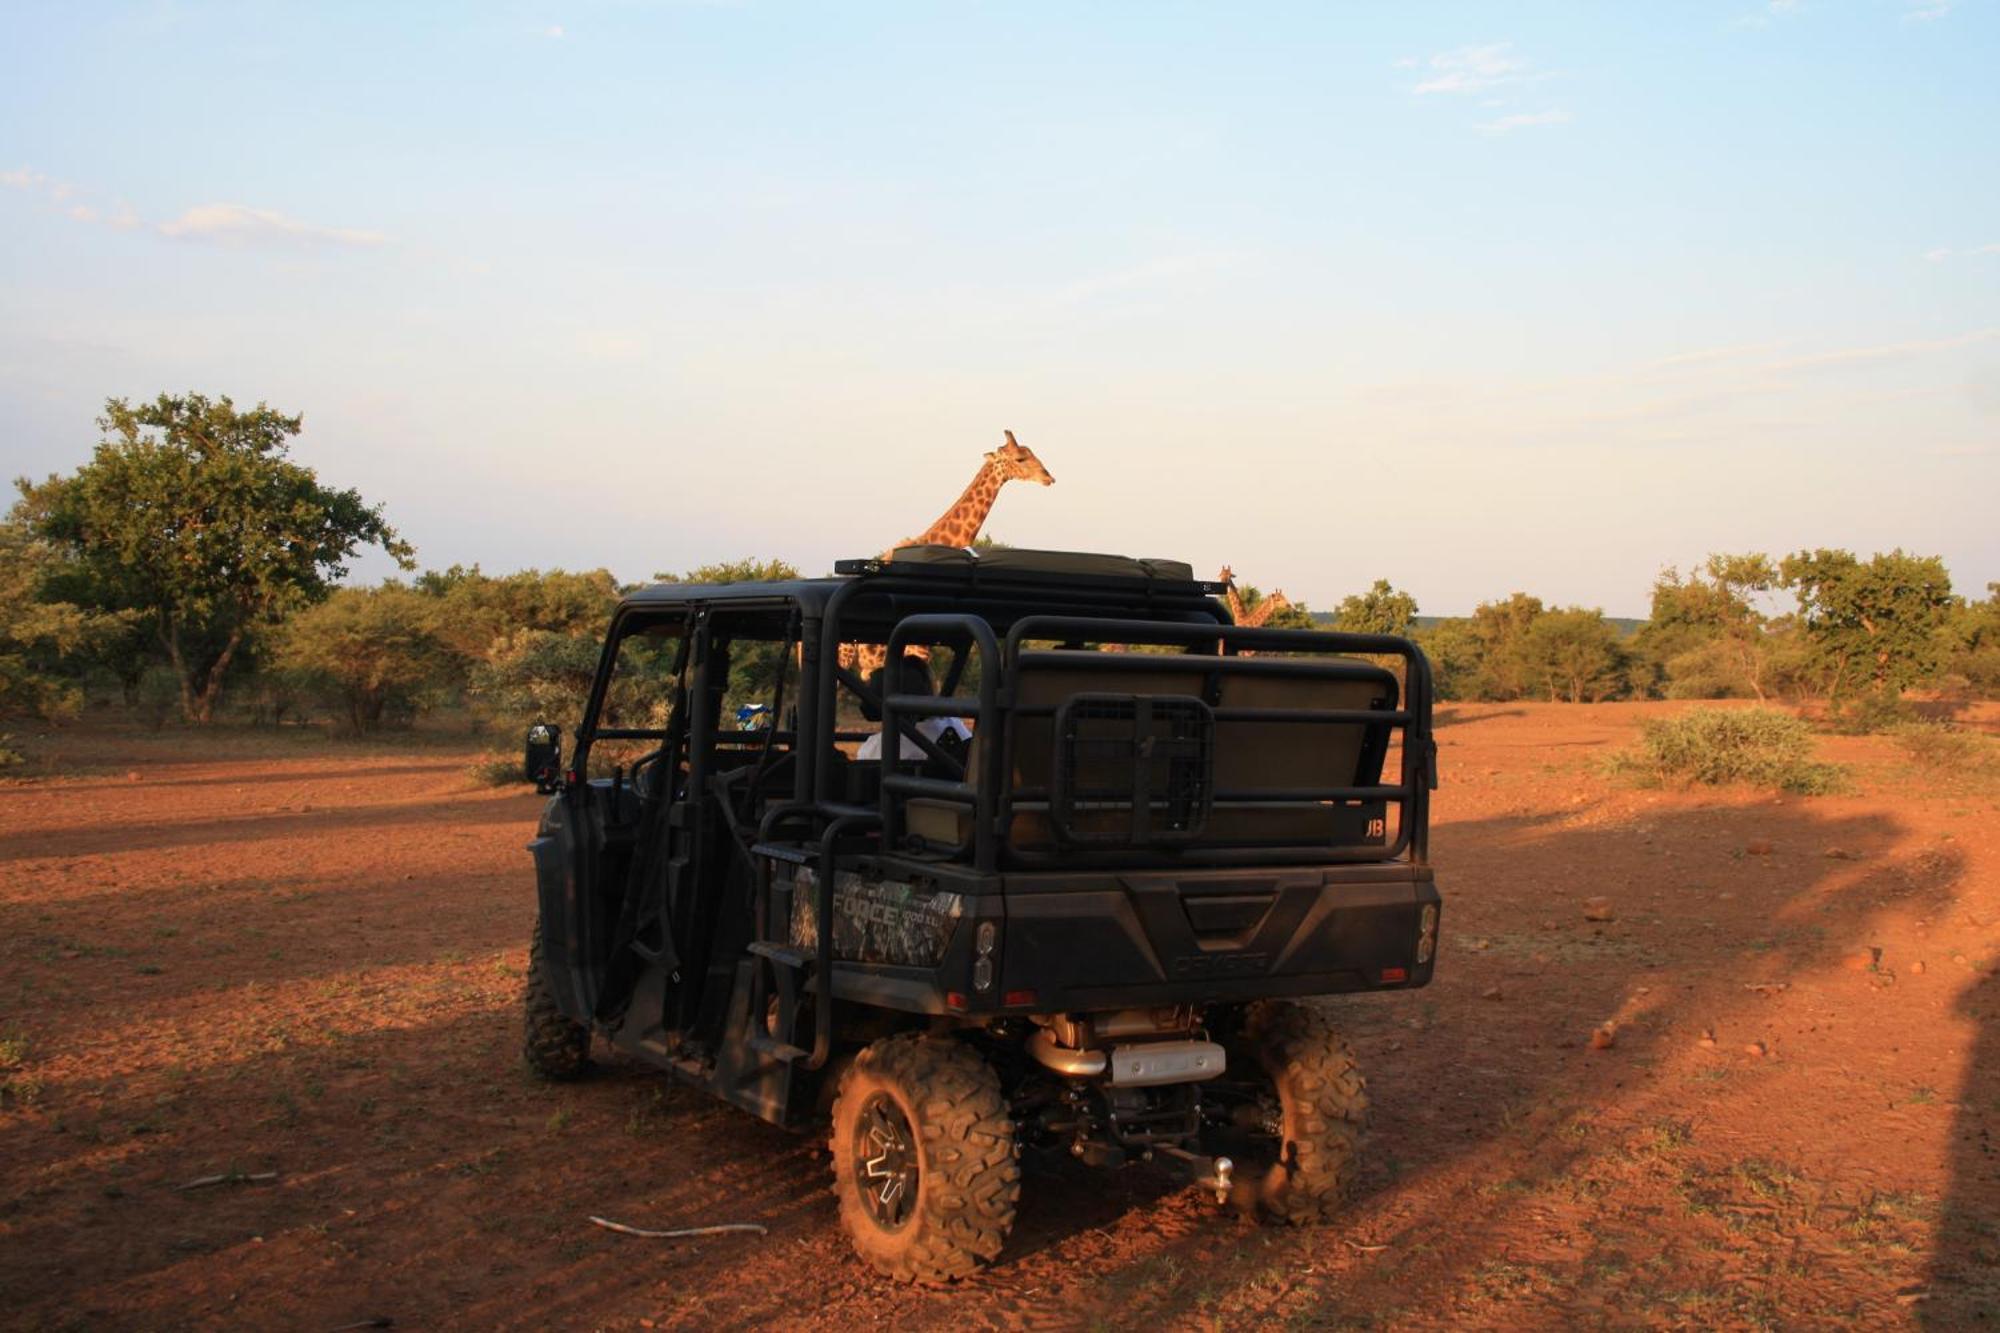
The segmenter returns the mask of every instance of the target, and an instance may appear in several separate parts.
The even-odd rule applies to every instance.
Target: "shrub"
[[[276,660],[279,669],[338,705],[347,729],[356,736],[379,729],[385,722],[411,719],[433,701],[456,666],[441,633],[438,599],[393,582],[374,588],[339,588],[325,601],[295,614],[283,628]]]
[[[1894,728],[1890,735],[1918,769],[1930,775],[1975,775],[1996,769],[1996,746],[1984,736],[1942,722],[1913,722]]]
[[[526,784],[522,757],[518,754],[493,753],[482,757],[468,768],[468,774],[476,783],[494,787]]]
[[[1885,689],[1871,689],[1838,701],[1828,712],[1827,723],[1836,732],[1849,735],[1862,735],[1896,731],[1914,720],[1914,709],[1895,692]]]
[[[1674,781],[1715,785],[1740,782],[1800,794],[1824,794],[1841,788],[1845,772],[1837,766],[1812,760],[1813,730],[1801,719],[1772,709],[1696,709],[1672,718],[1646,721],[1638,748],[1618,756],[1617,767],[1663,783]]]

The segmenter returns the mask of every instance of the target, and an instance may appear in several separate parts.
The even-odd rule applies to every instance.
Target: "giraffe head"
[[[1232,568],[1225,564],[1221,569],[1218,582],[1228,585],[1233,585],[1235,580]]]
[[[1033,481],[1045,486],[1053,485],[1054,478],[1030,449],[1017,443],[1011,430],[1003,431],[1005,440],[1002,447],[985,455],[990,467],[996,470],[1002,482],[1016,480]]]

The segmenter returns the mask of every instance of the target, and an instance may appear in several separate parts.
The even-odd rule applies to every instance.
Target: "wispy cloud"
[[[384,244],[388,237],[377,231],[323,226],[295,219],[276,211],[231,203],[212,203],[192,207],[177,218],[158,224],[157,231],[175,239],[206,242],[230,247],[263,246],[321,246],[364,247]]]
[[[1900,359],[1959,349],[2000,339],[2000,327],[1990,327],[1946,338],[1911,341],[1843,349],[1772,361],[1758,368],[1764,372],[1778,374],[1836,366]]]
[[[1774,19],[1785,18],[1799,13],[1804,7],[1800,0],[1768,0],[1767,4],[1758,10],[1739,16],[1731,26],[1742,29],[1760,29],[1770,27]]]
[[[1514,54],[1511,43],[1463,46],[1433,55],[1427,63],[1428,74],[1411,89],[1417,95],[1481,93],[1496,88],[1519,84],[1538,78],[1528,61]]]
[[[1907,0],[1903,17],[1906,22],[1927,22],[1942,18],[1951,12],[1956,0]]]
[[[1739,363],[1748,358],[1776,350],[1782,343],[1768,342],[1745,343],[1699,349],[1675,354],[1654,361],[1641,368],[1646,372],[1677,371],[1693,368],[1706,368],[1725,363]]]
[[[558,41],[566,36],[564,27],[560,24],[553,24],[545,28],[543,34],[547,38]]]
[[[1958,251],[1950,247],[1937,247],[1925,252],[1923,257],[1929,262],[1939,263],[1961,254],[1966,257],[1979,257],[2000,255],[2000,243],[1990,243]]]
[[[1474,126],[1479,132],[1489,135],[1501,135],[1525,128],[1557,125],[1567,123],[1572,119],[1568,110],[1552,108],[1537,112],[1509,114],[1490,121],[1478,123]]]
[[[1566,108],[1550,107],[1534,110],[1507,110],[1518,105],[1521,90],[1552,77],[1515,51],[1511,42],[1460,46],[1431,56],[1427,62],[1397,61],[1398,68],[1417,68],[1424,72],[1410,90],[1413,95],[1464,98],[1480,108],[1499,113],[1472,126],[1479,133],[1490,136],[1506,135],[1520,129],[1551,126],[1568,122],[1572,116]]]
[[[71,183],[53,178],[42,171],[29,167],[0,171],[0,186],[40,196],[47,205],[72,220],[88,224],[102,224],[124,229],[136,223],[131,206],[121,201],[109,212],[101,205],[87,202],[80,190]]]
[[[178,217],[151,227],[159,234],[176,239],[211,243],[238,248],[258,245],[360,247],[383,245],[388,238],[378,231],[315,225],[272,210],[227,203],[215,203],[191,207]],[[88,192],[29,166],[0,171],[0,187],[40,196],[47,207],[70,220],[87,225],[102,226],[121,231],[134,231],[148,225],[134,207],[123,199],[107,205]]]

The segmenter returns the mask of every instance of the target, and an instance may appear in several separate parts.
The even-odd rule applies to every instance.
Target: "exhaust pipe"
[[[1047,1028],[1042,1028],[1033,1034],[1026,1043],[1029,1053],[1047,1068],[1066,1077],[1095,1077],[1104,1074],[1108,1062],[1106,1053],[1100,1050],[1080,1050],[1058,1044],[1054,1032]]]

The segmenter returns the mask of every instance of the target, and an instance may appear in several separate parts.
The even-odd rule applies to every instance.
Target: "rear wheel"
[[[588,1028],[571,1020],[558,1006],[546,979],[541,922],[538,917],[531,940],[524,997],[524,1058],[530,1070],[543,1079],[566,1082],[580,1076],[587,1070],[590,1035]]]
[[[830,1149],[841,1219],[859,1255],[883,1273],[901,1280],[938,1283],[966,1276],[998,1255],[1014,1221],[1020,1180],[1013,1125],[995,1073],[973,1049],[953,1040],[904,1035],[877,1041],[861,1051],[843,1075],[833,1110]]]
[[[1368,1108],[1365,1084],[1354,1058],[1330,1016],[1320,1009],[1287,1001],[1263,1001],[1248,1009],[1239,1038],[1230,1048],[1231,1074],[1249,1074],[1251,1082],[1234,1082],[1243,1095],[1229,1107],[1230,1123],[1215,1135],[1216,1144],[1236,1161],[1237,1202],[1289,1223],[1324,1220],[1338,1210],[1353,1176]]]

